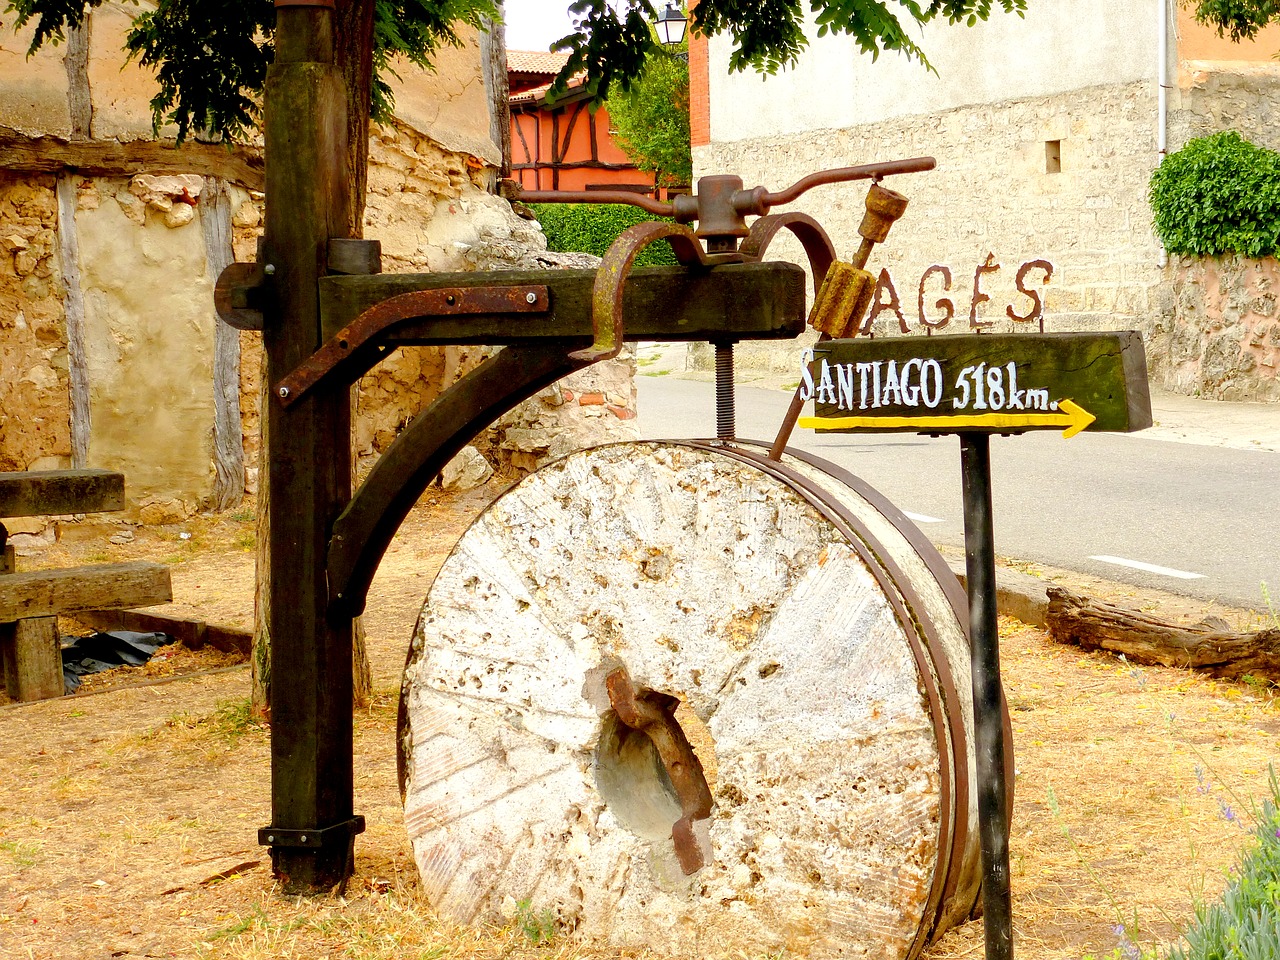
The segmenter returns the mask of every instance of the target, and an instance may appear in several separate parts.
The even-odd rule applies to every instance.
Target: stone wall
[[[1046,260],[1053,270],[1028,269],[1022,284],[1043,302],[1044,330],[1140,330],[1149,340],[1174,326],[1175,289],[1166,273],[1147,201],[1147,185],[1157,161],[1152,90],[1144,81],[887,119],[859,127],[711,143],[693,151],[699,173],[738,173],[749,184],[778,189],[815,170],[923,154],[938,157],[937,171],[888,179],[886,185],[910,197],[908,211],[867,266],[882,280],[872,329],[879,335],[917,333],[955,313],[940,333],[967,333],[972,319],[992,330],[1028,329],[1013,316],[1026,316],[1034,302],[1018,285],[1019,268],[1031,260]],[[1172,151],[1191,138],[1232,127],[1263,146],[1280,147],[1279,74],[1274,66],[1191,64],[1170,98],[1169,144]],[[790,208],[808,211],[823,224],[846,260],[856,249],[865,192],[863,185],[816,188]],[[737,363],[786,371],[797,363],[799,344],[740,344]],[[771,248],[771,255],[804,263],[799,244],[784,241]],[[694,349],[695,365],[710,366],[710,350]],[[1170,389],[1184,389],[1185,375],[1169,378]]]
[[[1021,282],[1044,302],[1045,330],[1143,329],[1169,306],[1145,192],[1155,162],[1154,122],[1147,85],[1131,83],[884,120],[873,125],[789,136],[714,143],[694,150],[698,172],[737,172],[750,185],[761,183],[775,190],[819,169],[928,154],[939,161],[933,172],[888,178],[885,185],[909,197],[908,211],[873,254],[868,268],[883,280],[874,327],[876,334],[918,333],[954,314],[939,332],[968,332],[971,319],[996,331],[1027,328],[1010,316],[1030,314],[1034,301],[1017,287],[1022,264],[1043,259],[1053,267],[1046,283],[1044,269],[1028,269]],[[807,211],[824,225],[844,259],[856,252],[866,193],[865,183],[817,187],[788,208]],[[742,344],[737,362],[786,369],[799,360],[796,347]],[[804,263],[803,253],[795,242],[776,242],[769,255]]]
[[[19,180],[0,179],[0,471],[54,468],[68,461],[71,448],[68,359],[56,238],[56,203],[53,177]]]
[[[1171,150],[1177,149],[1190,139],[1228,130],[1236,130],[1256,145],[1280,151],[1280,107],[1276,104],[1280,90],[1280,62],[1251,63],[1184,61],[1179,72],[1177,86],[1170,98],[1171,107],[1168,137]]]
[[[1172,391],[1211,399],[1237,401],[1280,401],[1280,377],[1276,374],[1280,359],[1280,313],[1277,309],[1277,297],[1280,293],[1280,264],[1274,259],[1258,260],[1236,257],[1222,259],[1186,257],[1173,261],[1167,271],[1175,305],[1170,315],[1157,322],[1150,338],[1151,372],[1154,381]]]

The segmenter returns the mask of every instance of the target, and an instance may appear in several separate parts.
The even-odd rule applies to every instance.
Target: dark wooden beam
[[[792,263],[725,265],[697,272],[681,267],[636,268],[626,282],[623,310],[626,339],[701,341],[713,338],[790,339],[805,330],[804,270]],[[369,308],[400,294],[445,288],[494,287],[509,285],[546,285],[551,305],[548,313],[435,316],[402,321],[383,342],[390,344],[524,344],[540,338],[590,339],[594,270],[548,270],[442,274],[384,274],[372,276],[325,277],[319,282],[324,339],[329,339]]]
[[[575,161],[544,161],[513,164],[513,170],[531,170],[548,169],[565,170],[582,169],[642,172],[632,164],[602,161],[596,159]]]
[[[120,473],[96,469],[40,471],[0,473],[0,518],[79,514],[124,510],[124,476]]]
[[[350,498],[350,410],[348,389],[318,391],[287,410],[274,401],[263,404],[270,465],[267,482],[269,509],[269,627],[271,650],[272,824],[259,831],[260,840],[270,846],[274,872],[286,894],[318,894],[332,889],[351,875],[358,822],[353,813],[352,620],[328,617],[326,557],[330,524]],[[320,348],[317,280],[326,271],[329,240],[350,237],[346,215],[349,184],[345,88],[334,58],[332,10],[318,6],[281,5],[276,12],[276,56],[267,76],[264,139],[268,157],[265,251],[275,270],[276,298],[265,318],[263,336],[269,381],[274,383]]]
[[[258,191],[265,189],[262,151],[252,147],[186,142],[179,147],[174,141],[136,141],[92,140],[69,141],[53,137],[28,137],[6,127],[0,127],[0,168],[9,174],[60,174],[70,171],[86,176],[131,177],[140,174],[179,174],[188,173],[221,178]]]

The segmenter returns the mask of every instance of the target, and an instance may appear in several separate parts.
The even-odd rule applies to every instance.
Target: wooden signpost
[[[1009,960],[1013,957],[1004,740],[1002,724],[989,444],[991,433],[1016,434],[1029,430],[1062,429],[1065,439],[1086,431],[1132,432],[1152,425],[1144,349],[1140,335],[1133,332],[982,335],[833,340],[817,344],[802,377],[801,396],[815,401],[815,416],[800,419],[799,425],[826,432],[911,432],[960,436],[980,826],[983,861],[982,893],[987,960]]]
[[[1061,429],[1067,438],[1083,430],[1121,432],[1140,430],[1152,424],[1141,335],[1134,332],[946,336],[826,341],[814,347],[812,364],[802,372],[802,395],[814,399],[816,416],[802,419],[800,425],[826,432],[866,431],[944,433],[1020,433],[1027,430]]]

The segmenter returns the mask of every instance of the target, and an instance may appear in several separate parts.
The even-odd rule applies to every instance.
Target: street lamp
[[[659,14],[655,23],[659,39],[664,46],[674,46],[680,44],[684,38],[687,20],[683,13],[673,4],[668,2],[663,11]]]

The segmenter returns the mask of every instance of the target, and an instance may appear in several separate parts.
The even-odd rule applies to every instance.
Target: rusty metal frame
[[[638,255],[645,247],[658,240],[665,239],[669,242],[678,260],[687,267],[708,267],[711,263],[693,231],[686,226],[658,221],[653,221],[633,225],[624,230],[610,246],[598,269],[593,289],[592,306],[594,341],[590,347],[574,352],[574,357],[588,364],[615,357],[621,349],[623,342],[623,300],[626,280]]]
[[[625,725],[647,736],[655,748],[680,802],[682,815],[673,825],[671,835],[678,860],[685,875],[693,875],[706,864],[694,830],[694,822],[710,817],[713,800],[701,763],[673,714],[679,702],[676,698],[651,692],[639,696],[626,669],[619,666],[606,677],[606,687],[610,701],[619,720]]]
[[[327,557],[332,616],[357,616],[364,608],[368,590],[381,559],[400,525],[432,480],[472,439],[506,412],[555,381],[588,365],[590,361],[572,358],[561,345],[507,346],[447,390],[415,417],[385,451],[334,524]]]
[[[923,688],[939,754],[938,862],[926,901],[925,917],[907,957],[918,957],[940,917],[940,912],[960,881],[959,871],[968,839],[968,767],[957,765],[954,759],[967,756],[967,740],[958,691],[939,635],[933,624],[915,611],[923,611],[923,601],[868,528],[831,495],[788,466],[767,456],[732,446],[706,444],[692,441],[689,445],[747,462],[791,487],[843,534],[848,544],[863,561],[889,603],[907,638]],[[810,462],[825,469],[826,464],[814,457]]]
[[[405,321],[424,317],[478,314],[514,314],[545,313],[550,309],[548,289],[545,285],[518,284],[490,287],[455,287],[415,291],[391,297],[366,310],[325,343],[321,348],[277,384],[273,390],[287,409],[312,389],[332,376],[339,376],[348,385],[373,367],[381,357],[363,349],[376,345],[378,337]]]

